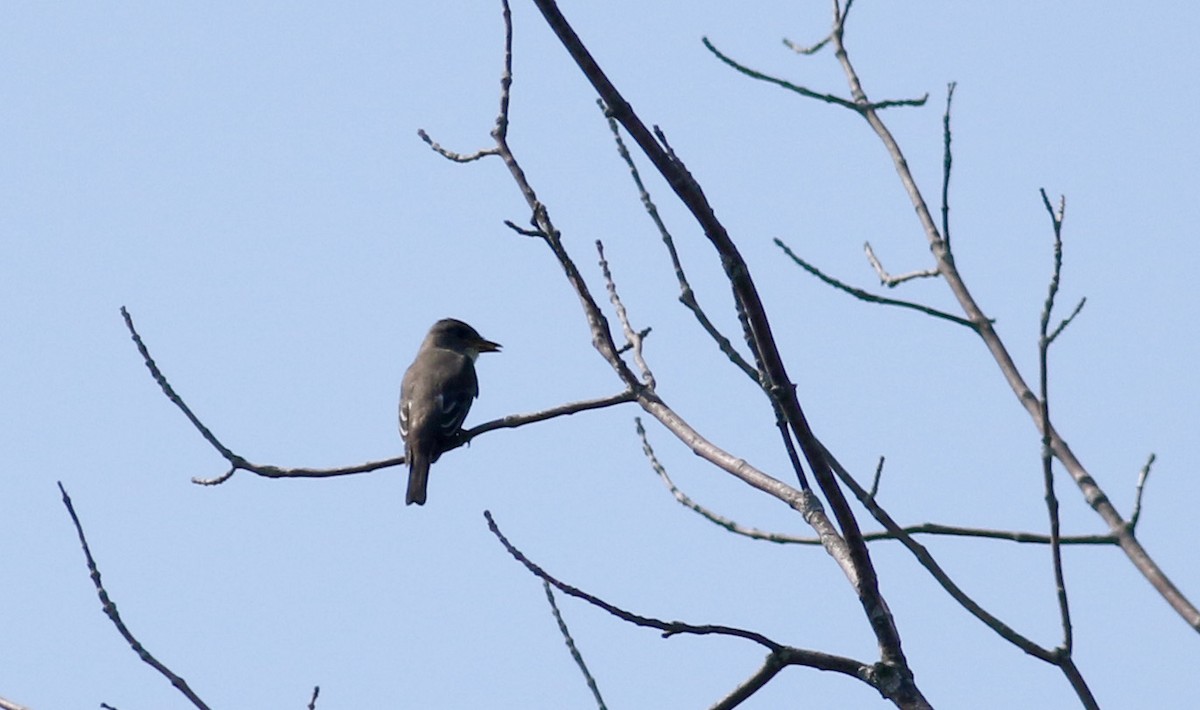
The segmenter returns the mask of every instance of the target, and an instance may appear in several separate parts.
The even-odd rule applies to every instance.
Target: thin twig
[[[545,593],[560,632],[572,657],[584,676],[587,684],[593,695],[599,710],[607,710],[597,684],[578,649],[557,605],[552,589],[548,581],[542,580]]]
[[[730,339],[718,330],[701,307],[686,276],[672,236],[662,219],[652,198],[642,180],[639,172],[620,134],[619,124],[608,112],[601,100],[597,100],[605,115],[620,157],[626,163],[644,208],[658,230],[670,258],[680,290],[679,301],[692,312],[698,323],[714,341],[729,360],[755,382],[759,382],[759,374],[734,347]],[[660,139],[666,145],[665,136]]]
[[[869,242],[864,242],[864,249],[867,259],[879,278],[882,285],[892,288],[908,281],[923,278],[932,278],[940,275],[936,268],[918,270],[895,276],[888,273],[874,252]]]
[[[642,375],[642,383],[653,390],[656,384],[654,376],[643,356],[641,335],[630,324],[627,311],[620,297],[604,252],[602,240],[596,240],[595,244],[599,259],[599,263],[610,299],[623,330],[627,343],[632,351],[633,357]]]
[[[827,46],[831,39],[831,36],[827,36],[815,44],[809,46],[799,45],[787,38],[782,38],[782,43],[791,50],[801,55],[810,56],[816,53],[826,46]]]
[[[719,51],[706,36],[701,40],[705,47],[721,61],[743,74],[752,78],[776,85],[800,95],[847,108],[860,114],[867,108],[878,110],[894,107],[923,106],[928,99],[928,93],[918,99],[887,100],[878,102],[862,104],[830,94],[816,92],[809,89],[746,67]]]
[[[977,326],[969,320],[921,304],[878,296],[850,286],[825,274],[794,253],[783,241],[777,238],[773,242],[798,265],[825,283],[866,302],[890,305],[911,309],[964,326],[977,332]]]
[[[1079,314],[1086,303],[1087,297],[1082,297],[1069,316],[1063,319],[1058,325],[1047,337],[1048,343],[1053,343],[1057,338],[1074,319]]]
[[[1040,193],[1052,220],[1054,244],[1053,257],[1053,270],[1039,324],[1039,380],[1042,429],[1042,446],[1041,457],[1044,489],[1050,529],[1053,572],[1063,634],[1062,655],[1069,658],[1073,648],[1073,633],[1061,553],[1059,507],[1054,485],[1052,465],[1053,453],[1051,446],[1048,383],[1048,355],[1051,342],[1048,332],[1049,324],[1060,283],[1062,263],[1062,241],[1061,232],[1065,206],[1065,197],[1060,203],[1060,208],[1056,214],[1043,188]]]
[[[881,480],[881,478],[886,457],[880,456],[878,463],[875,470],[871,486],[867,496],[873,499],[877,496]]]
[[[542,238],[544,239],[546,236],[543,232],[537,229],[527,229],[521,227],[510,220],[504,220],[504,224],[515,232],[523,236]]]
[[[436,142],[428,135],[424,129],[418,129],[418,134],[420,138],[430,146],[433,150],[449,160],[460,163],[467,163],[475,161],[485,157],[494,156],[498,155],[498,151],[494,148],[482,149],[469,154],[462,154],[446,149]]]
[[[163,676],[199,710],[209,710],[208,706],[195,694],[185,680],[155,658],[130,631],[123,621],[116,606],[103,586],[100,572],[91,552],[80,521],[73,506],[71,499],[62,483],[57,483],[62,496],[62,501],[68,512],[73,523],[83,550],[90,575],[105,613],[125,640],[139,657]]]
[[[1151,468],[1156,459],[1156,455],[1151,453],[1146,463],[1142,468],[1137,479],[1134,504],[1129,523],[1131,529],[1136,529],[1142,510],[1142,499],[1144,488],[1151,470]]]
[[[314,686],[310,701],[307,706],[308,710],[316,710],[316,704],[319,694],[320,690],[319,686]]]
[[[953,97],[957,82],[950,82],[947,87],[946,106],[943,118],[943,131],[944,147],[941,214],[942,220],[942,237],[946,247],[947,253],[951,253],[950,229],[949,220],[949,188],[952,165],[952,154],[951,109]]]
[[[652,331],[652,327],[647,327],[637,332],[638,340],[643,341]],[[620,355],[631,350],[633,347],[632,343],[628,342],[618,348],[617,354]]]

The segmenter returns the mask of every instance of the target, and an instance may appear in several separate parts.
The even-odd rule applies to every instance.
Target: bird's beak
[[[501,351],[502,346],[498,343],[482,338],[474,344],[479,353],[488,352],[497,352]]]

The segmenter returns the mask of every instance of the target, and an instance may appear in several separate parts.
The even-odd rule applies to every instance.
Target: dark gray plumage
[[[414,360],[403,377],[399,413],[401,435],[405,442],[405,454],[409,469],[409,476],[406,504],[424,505],[426,498],[429,468],[439,457],[448,443],[459,431],[471,406],[479,391],[474,362],[480,353],[500,351],[500,344],[485,339],[469,325],[456,319],[441,319],[431,327]]]

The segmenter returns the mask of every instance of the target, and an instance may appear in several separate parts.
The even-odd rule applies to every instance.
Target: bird
[[[406,505],[426,503],[429,466],[438,459],[452,439],[460,432],[463,422],[479,391],[474,364],[480,353],[501,351],[501,344],[483,338],[473,327],[460,320],[446,317],[436,322],[430,329],[402,380],[399,413],[400,432],[405,444],[405,456],[409,471]]]

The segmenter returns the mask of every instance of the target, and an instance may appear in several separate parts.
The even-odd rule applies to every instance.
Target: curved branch
[[[679,635],[719,635],[745,639],[763,646],[773,653],[786,654],[790,665],[801,665],[822,670],[837,672],[872,682],[871,666],[850,658],[792,647],[777,642],[756,631],[722,625],[697,625],[679,621],[667,621],[630,612],[555,578],[531,560],[508,540],[500,530],[489,510],[483,513],[490,530],[510,555],[535,576],[564,594],[580,599],[622,620],[635,625],[660,631],[663,638]]]
[[[225,482],[240,469],[267,478],[324,478],[364,473],[405,464],[403,456],[348,466],[331,468],[287,467],[253,463],[226,447],[197,416],[173,388],[151,355],[145,343],[135,327],[131,315],[124,306],[121,312],[128,330],[153,378],[168,399],[179,408],[202,436],[230,465],[230,469],[221,475],[213,478],[192,478],[197,485],[217,485]],[[630,389],[613,395],[567,403],[536,412],[508,415],[462,431],[447,445],[446,451],[463,446],[482,434],[499,429],[510,429],[559,417],[634,401],[638,398]]]
[[[970,321],[954,315],[916,303],[874,295],[868,292],[850,286],[825,274],[798,256],[781,240],[777,238],[773,241],[782,251],[798,265],[823,282],[837,289],[845,292],[865,302],[896,306],[915,310],[937,318],[943,319],[968,328],[977,331],[976,325]]]

